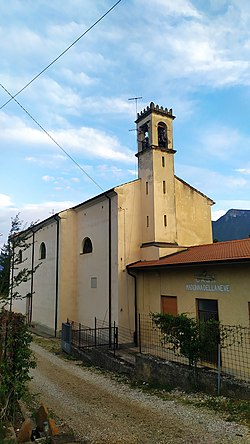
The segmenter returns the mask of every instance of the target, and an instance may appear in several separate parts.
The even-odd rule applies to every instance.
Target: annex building
[[[60,212],[37,224],[26,232],[30,245],[23,253],[19,267],[28,267],[33,270],[40,264],[28,283],[23,283],[19,290],[22,295],[29,297],[16,301],[13,308],[27,314],[29,320],[38,328],[56,335],[60,332],[62,323],[68,318],[92,328],[95,317],[101,321],[116,324],[127,329],[133,338],[137,333],[137,316],[139,312],[163,311],[190,313],[193,317],[205,310],[216,311],[219,318],[225,322],[233,323],[237,322],[248,323],[250,240],[213,245],[211,219],[212,200],[175,175],[174,169],[173,116],[172,110],[152,104],[137,115],[138,146],[136,155],[138,159],[138,179],[118,186],[78,205]]]

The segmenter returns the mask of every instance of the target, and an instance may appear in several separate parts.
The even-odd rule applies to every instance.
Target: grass
[[[249,401],[233,399],[220,396],[220,397],[208,395],[201,392],[195,393],[188,393],[176,390],[177,389],[172,390],[169,386],[159,388],[156,384],[145,383],[133,384],[133,387],[138,387],[144,391],[155,395],[167,401],[170,400],[175,400],[186,405],[191,405],[202,409],[206,408],[219,414],[227,421],[234,421],[245,425],[250,426],[250,403]]]
[[[56,338],[49,338],[43,337],[33,334],[32,338],[34,343],[35,343],[46,349],[48,351],[52,353],[57,354],[59,355],[63,353],[61,349],[61,343],[60,339]]]

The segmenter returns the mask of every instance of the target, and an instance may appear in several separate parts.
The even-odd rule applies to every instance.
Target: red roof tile
[[[139,268],[158,267],[172,265],[183,265],[212,262],[225,262],[245,260],[250,260],[250,238],[248,239],[238,240],[195,246],[187,247],[186,250],[166,256],[158,260],[146,261],[142,261],[129,265],[128,268]]]

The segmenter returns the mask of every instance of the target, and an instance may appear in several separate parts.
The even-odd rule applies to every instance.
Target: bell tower
[[[177,244],[176,210],[175,197],[174,157],[175,151],[173,148],[173,135],[172,124],[175,117],[172,113],[172,109],[163,108],[151,102],[149,106],[138,114],[136,122],[137,126],[138,144],[138,164],[139,178],[141,182],[142,227],[142,247],[152,246],[163,248],[172,247]]]

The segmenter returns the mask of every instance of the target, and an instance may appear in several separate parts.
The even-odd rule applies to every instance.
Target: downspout
[[[57,335],[58,313],[58,309],[59,289],[59,250],[60,230],[60,224],[59,226],[60,219],[59,215],[54,215],[56,216],[53,216],[57,224],[56,243],[56,279],[55,298],[55,311],[54,330],[54,337],[58,336]]]
[[[32,249],[31,268],[31,278],[30,297],[30,310],[28,322],[31,323],[32,319],[32,313],[33,301],[34,283],[34,252],[35,236],[35,232],[31,227],[32,235]]]
[[[135,325],[134,338],[134,342],[137,347],[138,345],[138,314],[137,297],[137,279],[136,281],[137,276],[133,274],[132,273],[127,267],[127,271],[130,276],[134,278],[134,300],[135,318]]]
[[[108,215],[108,268],[108,313],[109,333],[109,346],[111,349],[112,341],[112,289],[111,280],[112,276],[111,269],[111,247],[112,243],[111,232],[111,197],[106,194],[105,195],[109,202]]]

